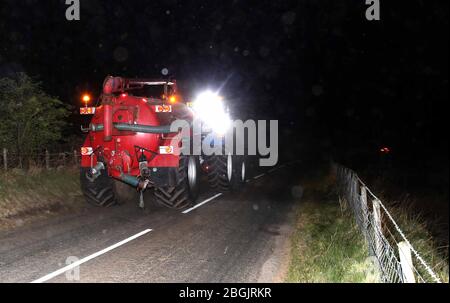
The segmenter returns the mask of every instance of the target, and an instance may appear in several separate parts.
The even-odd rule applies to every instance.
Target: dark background
[[[381,21],[366,21],[364,0],[328,1],[175,1],[117,1],[81,0],[81,21],[67,21],[65,17],[66,1],[2,0],[0,18],[0,76],[7,76],[21,70],[41,80],[45,91],[72,105],[76,114],[82,92],[89,91],[98,96],[104,76],[112,74],[133,77],[159,77],[162,68],[168,68],[188,97],[202,89],[223,87],[221,92],[241,118],[278,119],[280,124],[280,152],[292,157],[309,154],[319,155],[323,159],[334,158],[356,169],[370,169],[377,172],[391,169],[399,175],[415,175],[416,184],[431,186],[438,180],[448,188],[448,146],[445,104],[448,98],[448,1],[381,1]],[[79,133],[79,120],[75,114],[70,120],[74,123],[67,133]],[[391,148],[391,155],[382,155],[378,150],[385,145]]]

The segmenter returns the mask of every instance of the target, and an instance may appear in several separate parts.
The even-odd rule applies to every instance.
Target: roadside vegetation
[[[67,118],[70,113],[70,108],[56,97],[48,95],[41,87],[41,83],[23,73],[18,73],[9,77],[0,78],[0,115],[2,119],[0,126],[0,150],[2,154],[0,161],[0,227],[10,224],[22,223],[22,218],[27,218],[31,215],[45,213],[60,207],[67,207],[80,196],[78,176],[78,169],[67,167],[63,168],[59,167],[47,170],[36,164],[35,158],[46,150],[53,150],[65,142],[63,132],[67,124]],[[6,151],[8,156],[5,162]]]
[[[383,202],[412,245],[443,282],[449,283],[449,259],[448,232],[449,228],[448,213],[448,168],[444,168],[440,173],[435,175],[431,178],[426,174],[417,173],[401,178],[401,173],[397,171],[386,171],[380,174],[362,173],[363,178],[367,181],[368,185]],[[422,276],[430,278],[425,269],[413,258],[414,265]],[[396,230],[391,226],[387,226],[393,231]],[[446,178],[437,178],[440,176],[446,176]]]
[[[332,180],[319,178],[318,180],[304,184],[305,194],[297,207],[296,220],[296,226],[291,239],[291,261],[285,282],[320,283],[365,282],[377,282],[377,274],[371,260],[367,254],[367,248],[364,239],[354,223],[353,219],[350,214],[342,212],[339,205],[338,198],[332,187]]]
[[[395,204],[388,206],[390,212],[411,243],[411,244],[420,254],[425,261],[431,266],[433,270],[443,282],[448,283],[449,279],[448,246],[442,246],[440,243],[432,234],[429,227],[431,223],[426,221],[420,213],[416,213],[411,209],[409,205],[405,203],[406,206]],[[420,274],[426,277],[428,276],[424,268],[420,267],[418,263],[415,263]]]
[[[66,168],[64,169],[47,171],[40,169],[30,169],[26,171],[15,169],[5,173],[0,173],[0,227],[12,225],[19,225],[28,218],[47,214],[57,210],[67,209],[81,205],[81,193],[79,185],[79,176],[78,169],[74,168]]]
[[[352,282],[365,282],[372,283],[379,282],[379,274],[374,264],[375,260],[368,255],[368,247],[360,231],[356,225],[350,210],[342,209],[334,185],[333,176],[319,177],[309,182],[304,183],[305,193],[297,207],[296,214],[296,226],[291,238],[291,259],[286,282],[324,282],[329,283]],[[410,203],[391,203],[385,202],[394,218],[402,229],[411,243],[439,276],[443,282],[449,283],[448,263],[448,247],[441,247],[430,232],[429,225],[420,214],[410,209]],[[418,267],[419,272],[423,270]]]
[[[61,142],[63,138],[63,129],[67,125],[66,118],[70,115],[69,107],[57,98],[48,95],[41,87],[41,83],[31,78],[23,73],[19,73],[11,77],[0,78],[0,116],[3,120],[0,124],[0,149],[5,148],[18,157],[18,165],[22,168],[27,168],[30,164],[30,157]]]

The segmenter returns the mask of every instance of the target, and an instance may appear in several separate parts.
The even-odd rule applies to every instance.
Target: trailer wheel
[[[195,156],[182,156],[180,158],[179,167],[177,171],[177,185],[174,187],[155,188],[154,194],[158,203],[170,208],[179,209],[185,208],[192,204],[198,196],[199,188],[199,159]]]
[[[108,176],[106,170],[102,170],[100,175],[92,182],[86,177],[86,173],[91,169],[82,167],[80,170],[80,183],[82,192],[87,202],[94,206],[101,207],[109,207],[118,204],[115,194],[114,188],[113,179]]]

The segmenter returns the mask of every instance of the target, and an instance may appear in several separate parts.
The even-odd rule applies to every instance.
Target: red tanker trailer
[[[179,209],[191,205],[198,195],[200,174],[204,172],[208,175],[209,183],[215,190],[226,191],[245,183],[245,162],[242,157],[223,155],[184,154],[182,148],[186,138],[193,135],[192,127],[186,133],[176,128],[171,130],[171,123],[177,120],[185,121],[191,126],[197,113],[179,95],[175,80],[128,79],[119,77],[107,77],[104,82],[99,106],[80,108],[80,114],[94,114],[88,128],[81,128],[88,134],[81,149],[82,154],[80,177],[82,191],[87,201],[97,206],[105,207],[117,204],[126,199],[130,190],[140,193],[140,206],[144,207],[143,192],[148,189],[152,189],[156,202],[169,207]],[[199,114],[207,119],[217,114],[217,107],[213,99],[204,95],[200,100],[202,105]],[[201,139],[205,138],[205,134],[201,133]],[[208,113],[209,106],[214,110]]]

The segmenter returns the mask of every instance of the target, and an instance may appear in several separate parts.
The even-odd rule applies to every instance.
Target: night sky
[[[448,1],[381,1],[381,21],[366,21],[364,0],[328,1],[177,1],[115,1],[81,0],[81,21],[65,20],[66,1],[2,0],[0,6],[0,76],[7,76],[21,70],[41,80],[46,91],[75,106],[79,106],[79,95],[86,90],[97,94],[106,75],[121,75],[129,77],[159,77],[162,68],[168,68],[171,76],[176,78],[185,95],[192,96],[201,89],[223,87],[222,93],[241,118],[266,119],[279,119],[282,138],[307,149],[324,151],[337,158],[361,157],[363,162],[385,145],[392,147],[398,163],[412,164],[429,160],[448,166],[447,110],[445,105],[448,99]]]

